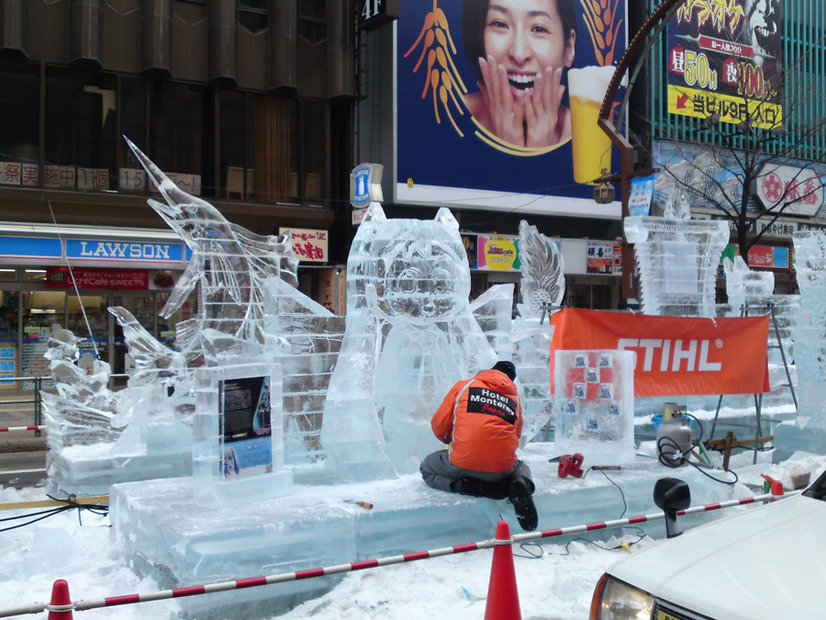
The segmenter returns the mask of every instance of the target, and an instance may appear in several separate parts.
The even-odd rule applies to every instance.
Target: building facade
[[[335,0],[93,0],[0,0],[0,117],[0,285],[2,376],[48,375],[42,354],[53,325],[61,325],[90,340],[84,345],[121,372],[126,368],[122,335],[106,307],[124,305],[158,338],[172,342],[175,323],[197,312],[196,297],[168,322],[157,316],[187,261],[187,249],[146,203],[154,191],[122,137],[128,137],[186,191],[212,202],[229,220],[259,234],[277,234],[287,229],[300,231],[301,286],[310,296],[323,301],[337,265],[344,260],[352,233],[346,206],[352,162],[353,105],[356,98],[354,3]]]

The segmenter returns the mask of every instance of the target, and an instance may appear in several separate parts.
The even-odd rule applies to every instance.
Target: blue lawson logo
[[[372,202],[381,202],[383,199],[381,188],[381,182],[383,167],[381,164],[366,163],[360,165],[353,169],[351,176],[351,203],[354,208],[365,208]]]
[[[130,241],[106,241],[90,239],[67,239],[66,244],[66,250],[67,258],[94,260],[121,261],[135,262],[133,261],[173,264],[180,264],[183,260],[183,253],[181,244],[173,243]]]
[[[370,190],[371,180],[371,175],[372,171],[370,165],[363,165],[353,169],[353,193],[351,199],[352,205],[357,208],[366,207],[370,204],[371,200]]]

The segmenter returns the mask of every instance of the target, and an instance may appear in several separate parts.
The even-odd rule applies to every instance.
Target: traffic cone
[[[782,481],[778,480],[771,480],[771,487],[770,494],[774,496],[784,496],[784,490],[782,485]]]
[[[486,608],[485,620],[521,620],[521,614],[511,545],[512,540],[508,523],[501,519],[497,525],[495,542]]]
[[[68,584],[64,579],[59,579],[54,582],[52,592],[51,600],[48,607],[49,611],[48,620],[73,620],[73,615],[72,611],[73,607],[69,592]]]

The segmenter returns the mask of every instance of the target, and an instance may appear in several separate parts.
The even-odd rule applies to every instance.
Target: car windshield
[[[817,480],[804,491],[803,495],[822,501],[826,498],[826,472],[825,472],[819,476]]]

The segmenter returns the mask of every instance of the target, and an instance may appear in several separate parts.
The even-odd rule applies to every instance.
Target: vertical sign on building
[[[784,0],[691,0],[682,4],[669,25],[668,40],[668,111],[673,114],[703,118],[718,116],[721,122],[736,123],[749,119],[753,125],[769,129],[782,125],[783,111],[782,105],[784,72],[782,49]]]
[[[350,176],[350,189],[351,203],[353,207],[352,218],[352,224],[357,225],[361,223],[367,208],[373,202],[383,202],[383,196],[381,184],[383,169],[382,164],[364,163],[354,168]]]

